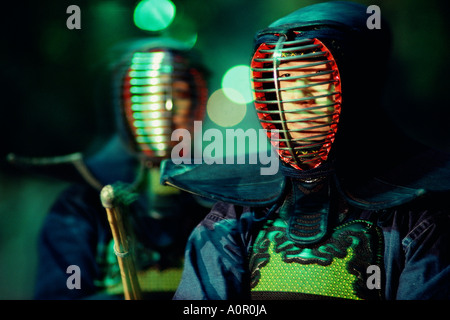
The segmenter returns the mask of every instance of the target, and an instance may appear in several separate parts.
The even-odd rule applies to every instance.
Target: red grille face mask
[[[192,134],[194,121],[203,119],[206,110],[207,94],[206,83],[201,73],[190,65],[188,59],[176,52],[161,49],[134,53],[122,83],[122,111],[126,126],[133,139],[134,150],[155,161],[169,157],[172,147],[176,142],[171,141],[172,131],[179,128],[188,129]]]
[[[293,167],[300,170],[306,170],[316,168],[327,160],[337,129],[341,107],[341,82],[338,68],[331,53],[319,39],[306,39],[287,41],[284,36],[280,36],[279,41],[272,43],[262,43],[255,52],[252,61],[252,86],[254,94],[256,111],[263,128],[267,130],[269,139],[277,148],[281,160]],[[280,135],[274,135],[272,130],[277,130]]]

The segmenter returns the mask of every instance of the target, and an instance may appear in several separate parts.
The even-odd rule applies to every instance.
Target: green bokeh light
[[[162,30],[166,28],[171,24],[174,19],[176,12],[176,6],[169,0],[143,0],[139,2],[134,11],[134,22],[137,27],[143,30],[152,31],[158,31]]]
[[[224,75],[222,79],[222,88],[226,96],[231,100],[236,103],[240,104],[244,104],[252,102],[253,100],[251,89],[250,76],[250,67],[247,65],[236,65],[229,69]]]
[[[210,119],[217,125],[223,127],[231,127],[239,124],[244,118],[246,114],[247,110],[245,103],[236,102],[228,98],[227,94],[224,89],[219,89],[212,94],[208,100],[207,107],[207,113]],[[235,96],[241,96],[239,92],[238,92],[233,89],[229,89],[229,93]]]

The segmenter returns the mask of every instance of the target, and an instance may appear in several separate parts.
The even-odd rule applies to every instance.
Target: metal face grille
[[[266,129],[273,145],[275,145],[282,160],[295,168],[302,170],[316,168],[326,160],[335,137],[341,109],[341,84],[339,72],[335,61],[331,53],[319,39],[307,39],[288,41],[281,35],[278,42],[261,44],[254,55],[252,61],[252,85],[258,117],[264,129]],[[280,135],[275,135],[273,130],[277,130]]]
[[[123,82],[122,93],[122,102],[127,125],[134,138],[136,148],[146,156],[155,159],[168,157],[174,143],[170,140],[173,129],[183,128],[192,131],[193,121],[202,119],[206,108],[207,91],[205,82],[199,71],[188,66],[188,62],[184,57],[170,51],[159,50],[147,52],[136,52],[133,56]]]

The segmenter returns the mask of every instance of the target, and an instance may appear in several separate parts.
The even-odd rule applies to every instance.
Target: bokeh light
[[[222,127],[231,127],[236,125],[240,123],[244,118],[246,114],[247,108],[246,104],[233,101],[229,99],[224,89],[219,89],[214,92],[210,97],[207,104],[207,113],[211,121],[218,125]],[[228,93],[235,95],[240,95],[240,93],[233,89],[229,88]]]
[[[250,67],[247,65],[236,65],[229,69],[224,75],[222,79],[222,88],[229,99],[236,103],[240,104],[244,104],[252,102],[253,100],[251,89],[250,76]]]
[[[139,28],[143,30],[152,31],[159,31],[164,29],[168,27],[172,22],[175,16],[176,12],[176,6],[169,0],[141,0],[137,5],[134,11],[134,15],[133,17],[135,25]]]

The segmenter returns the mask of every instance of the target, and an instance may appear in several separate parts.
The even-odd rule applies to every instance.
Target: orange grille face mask
[[[171,141],[171,135],[173,130],[181,128],[187,129],[192,133],[194,121],[203,119],[206,110],[207,94],[207,88],[206,83],[201,72],[189,64],[189,60],[180,53],[171,50],[161,49],[154,49],[143,52],[135,52],[132,57],[131,62],[122,81],[121,98],[122,116],[125,120],[126,126],[132,139],[133,149],[156,162],[170,156],[171,150],[175,143]]]
[[[339,71],[334,58],[325,45],[319,39],[306,39],[287,41],[285,36],[280,36],[278,42],[268,43],[262,43],[257,49],[252,60],[252,85],[255,101],[256,112],[263,128],[267,130],[269,138],[278,151],[281,160],[293,167],[300,170],[306,170],[316,168],[326,161],[335,138],[341,107],[341,81]],[[272,130],[277,130],[278,135],[273,134]]]

